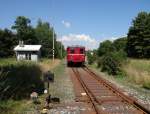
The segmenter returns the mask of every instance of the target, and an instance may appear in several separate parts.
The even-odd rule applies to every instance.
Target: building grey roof
[[[39,51],[42,46],[40,45],[22,45],[24,46],[17,45],[14,49],[14,51]]]

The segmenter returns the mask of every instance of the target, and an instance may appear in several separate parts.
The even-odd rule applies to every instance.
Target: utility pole
[[[61,42],[61,60],[62,58],[62,40]]]
[[[55,50],[54,52],[55,49],[54,44],[55,37],[54,39],[54,26],[53,29],[53,63],[54,61]]]

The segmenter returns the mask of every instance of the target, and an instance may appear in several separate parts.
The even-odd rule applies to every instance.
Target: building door
[[[31,60],[31,53],[27,54],[29,55],[29,59],[27,60]]]

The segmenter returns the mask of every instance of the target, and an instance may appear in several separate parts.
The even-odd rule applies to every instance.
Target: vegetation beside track
[[[144,87],[145,88],[150,89],[150,60],[140,59],[141,60],[137,59],[129,59],[129,60],[128,64],[123,65],[122,68],[126,74],[126,77],[125,78],[130,82],[140,86],[140,87]]]
[[[60,98],[60,102],[66,102],[70,101],[69,102],[74,100],[75,96],[74,98],[74,93],[73,86],[68,73],[66,70],[66,65],[64,61],[60,61],[62,62],[56,67],[55,66],[55,70],[54,68],[53,71],[55,75],[54,83],[50,83],[50,95],[51,93],[52,97],[56,97]]]
[[[31,106],[29,102],[28,101],[30,97],[30,94],[34,91],[38,92],[40,94],[43,92],[44,88],[44,84],[42,80],[42,71],[37,63],[29,62],[18,62],[13,58],[10,58],[6,59],[0,59],[0,93],[1,91],[0,98],[0,110],[1,114],[3,113],[7,114],[8,113],[15,114],[21,110],[22,110],[22,106],[23,107]]]
[[[65,64],[59,60],[55,60],[54,63],[49,59],[42,59],[42,61],[38,63],[27,63],[28,62],[18,63],[14,60],[16,59],[9,58],[11,59],[1,59],[1,65],[6,66],[12,64],[16,66],[18,69],[17,65],[20,64],[26,67],[28,67],[31,69],[28,69],[29,71],[24,72],[24,70],[17,70],[17,72],[21,72],[17,75],[21,74],[27,77],[29,77],[29,75],[32,79],[34,76],[34,72],[36,72],[33,66],[35,65],[38,66],[39,70],[41,70],[41,72],[43,72],[47,70],[51,70],[55,75],[55,82],[52,84],[50,84],[50,92],[52,95],[52,97],[56,97],[60,98],[61,103],[62,102],[67,100],[68,101],[72,99],[73,99],[73,91],[70,86],[71,84],[70,80],[65,71]],[[31,90],[30,93],[24,98],[16,100],[16,99],[11,98],[7,100],[1,100],[0,105],[0,110],[1,114],[2,114],[2,111],[5,114],[9,113],[14,114],[18,113],[20,114],[25,112],[28,111],[34,112],[37,111],[36,108],[41,109],[43,108],[45,104],[45,100],[46,96],[45,94],[41,94],[38,99],[40,104],[36,105],[34,105],[30,99],[30,95],[32,91]],[[24,91],[25,86],[21,86],[22,91],[23,89]],[[41,76],[39,72],[38,74],[35,75],[38,77],[38,75]],[[29,80],[29,85],[32,85]],[[19,69],[23,68],[19,66]],[[16,83],[18,82],[16,78]],[[26,92],[28,92],[29,92],[27,89]],[[25,92],[22,92],[23,95]],[[45,83],[45,87],[46,89],[46,85]],[[20,90],[20,89],[18,90],[19,92]],[[15,77],[17,76],[12,76]],[[29,64],[29,66],[27,65]],[[11,81],[10,79],[9,81]],[[16,93],[15,95],[17,95]],[[5,62],[6,61],[8,62]]]
[[[121,79],[127,79],[129,82],[144,88],[149,89],[150,89],[150,79],[149,75],[150,75],[149,71],[150,67],[149,65],[150,53],[150,23],[150,19],[149,21],[150,14],[146,12],[140,12],[135,18],[132,22],[132,24],[129,29],[128,33],[126,37],[119,38],[113,41],[107,40],[100,42],[98,50],[90,51],[87,53],[88,59],[88,64],[92,64],[96,63],[98,68],[103,72],[107,72],[108,74],[113,76],[118,77]],[[89,53],[92,52],[91,54]]]
[[[126,83],[130,85],[137,86],[135,87],[141,88],[150,89],[150,69],[149,71],[150,67],[150,60],[142,59],[129,59],[128,57],[126,64],[122,65],[121,68],[123,73],[121,73],[117,75],[111,75],[106,72],[104,73],[107,75],[111,78],[112,78],[120,82],[122,82]],[[101,71],[101,68],[97,67],[97,64],[95,63],[89,66],[91,67],[100,71]]]
[[[31,92],[36,91],[39,93],[41,93],[44,89],[44,84],[42,80],[42,72],[38,64],[31,62],[17,62],[15,63],[8,63],[1,65],[0,66],[0,92],[1,92],[0,96],[0,100],[6,100],[11,98],[12,99],[18,100],[28,98],[29,95],[30,97]]]
[[[113,83],[119,87],[123,89],[129,94],[137,98],[142,102],[146,104],[149,104],[150,102],[150,96],[149,85],[145,87],[145,84],[150,83],[150,80],[149,75],[146,74],[150,74],[149,69],[150,68],[149,65],[150,60],[132,59],[128,59],[128,61],[124,66],[123,64],[122,68],[125,72],[125,75],[114,75],[116,76],[110,75],[106,72],[100,72],[101,70],[101,68],[98,68],[96,63],[88,66],[91,68],[97,73],[104,78],[108,80]]]

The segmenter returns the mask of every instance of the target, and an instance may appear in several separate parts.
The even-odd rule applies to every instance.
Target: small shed
[[[38,61],[41,55],[41,47],[43,46],[39,45],[22,45],[24,44],[20,45],[21,44],[17,45],[14,49],[15,53],[16,53],[16,57],[18,61],[21,60],[25,60]]]

